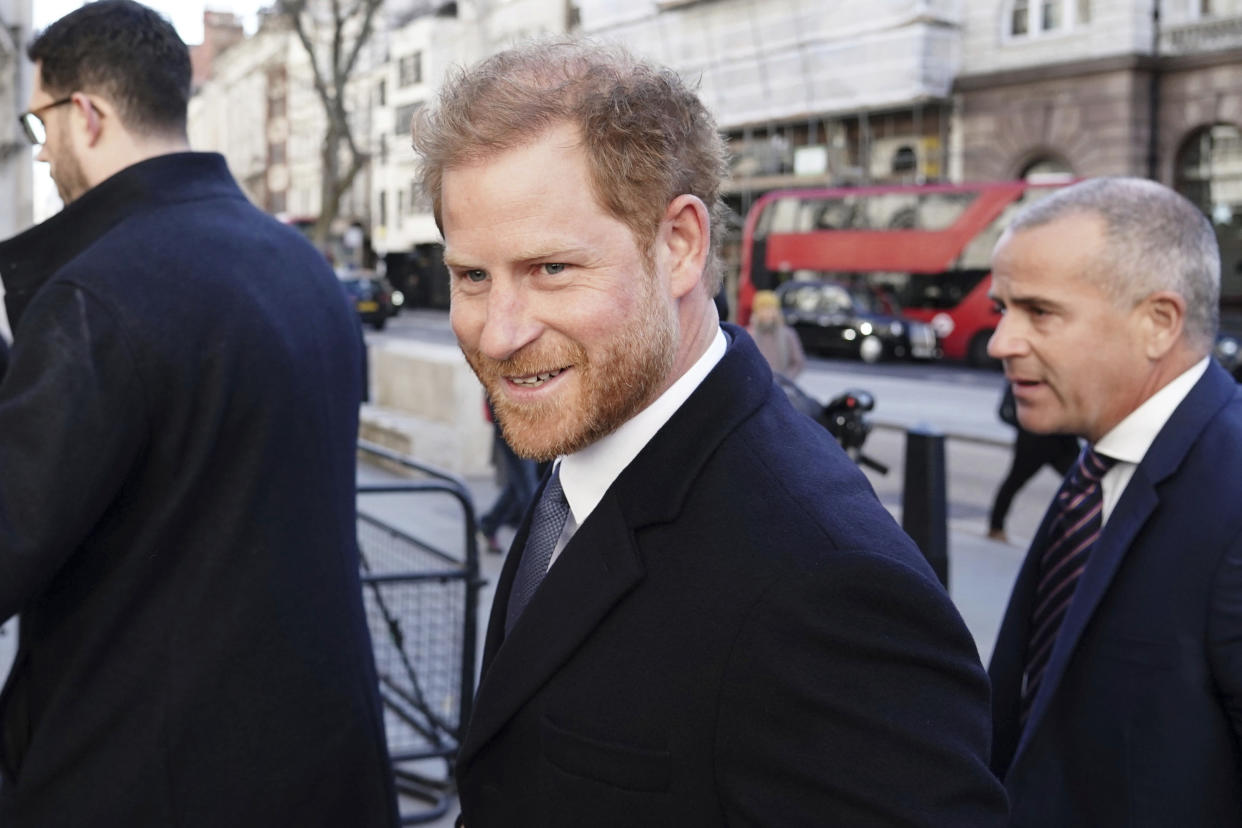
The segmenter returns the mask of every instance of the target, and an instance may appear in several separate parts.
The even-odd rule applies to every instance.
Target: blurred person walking
[[[542,42],[509,50],[451,78],[414,126],[424,183],[445,239],[454,333],[495,407],[506,438],[518,454],[555,463],[504,562],[486,636],[479,692],[456,765],[464,822],[470,828],[768,825],[1001,826],[1006,812],[1003,791],[986,766],[988,688],[972,639],[928,565],[827,431],[793,409],[744,329],[720,324],[713,298],[721,277],[723,143],[702,103],[674,72],[638,61],[620,50],[575,42]]]
[[[988,537],[1003,542],[1008,541],[1004,526],[1013,499],[1021,488],[1046,465],[1052,466],[1063,478],[1074,465],[1079,453],[1078,439],[1071,435],[1039,434],[1023,429],[1017,418],[1013,389],[1006,383],[998,413],[1000,419],[1016,430],[1009,471],[996,491],[990,513]]]
[[[1200,211],[1183,197],[1152,181],[1119,178],[1090,180],[1061,190],[1022,211],[1002,236],[994,252],[992,296],[1004,312],[988,351],[1003,362],[1023,429],[1077,435],[1088,443],[1053,502],[1020,570],[992,658],[994,723],[993,768],[1006,782],[1016,828],[1120,828],[1124,826],[1221,826],[1242,824],[1242,509],[1242,390],[1209,355],[1217,327],[1220,263],[1214,230]]]
[[[356,321],[329,266],[306,240],[249,204],[218,155],[188,152],[184,125],[191,80],[189,52],[165,18],[130,0],[98,0],[54,22],[29,47],[34,86],[23,122],[66,205],[59,215],[0,245],[0,267],[14,339],[9,370],[0,383],[0,622],[20,613],[18,653],[0,703],[0,824],[7,828],[246,828],[395,825],[395,799],[359,582],[355,518],[355,456],[362,345]]]
[[[752,302],[752,314],[748,331],[773,372],[790,380],[795,380],[805,367],[805,355],[800,341],[795,331],[785,323],[779,307],[779,298],[774,291],[761,290],[755,293]]]
[[[533,461],[517,456],[504,438],[503,431],[490,404],[486,402],[485,409],[488,420],[493,426],[493,458],[502,483],[502,488],[492,506],[479,520],[480,530],[484,537],[486,550],[493,554],[502,554],[503,550],[496,534],[502,526],[517,528],[530,503],[539,481],[536,465]]]

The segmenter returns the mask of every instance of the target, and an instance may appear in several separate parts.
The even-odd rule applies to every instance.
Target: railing
[[[399,793],[426,806],[417,812],[402,812],[402,824],[424,823],[445,815],[454,792],[453,762],[470,716],[474,689],[477,634],[477,597],[480,579],[474,506],[466,484],[454,475],[362,440],[358,447],[363,456],[417,475],[416,479],[359,484],[358,535],[365,609],[372,639],[390,754]],[[448,496],[460,510],[459,527],[464,536],[460,556],[442,547],[443,531],[438,542],[426,539],[365,508],[386,494],[421,500],[435,496]],[[430,516],[424,523],[425,529],[436,529]]]

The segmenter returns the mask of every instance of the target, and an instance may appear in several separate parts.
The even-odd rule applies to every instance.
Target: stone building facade
[[[955,111],[954,131],[958,177],[968,180],[1126,175],[1150,177],[1174,187],[1199,204],[1215,225],[1222,250],[1222,306],[1226,314],[1242,313],[1242,0],[1039,0],[972,0],[965,22],[962,70],[954,83]]]

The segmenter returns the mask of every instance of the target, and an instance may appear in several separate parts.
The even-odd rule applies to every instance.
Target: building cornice
[[[953,93],[959,93],[1047,81],[1081,77],[1087,75],[1121,72],[1163,72],[1182,71],[1242,63],[1242,47],[1204,53],[1171,55],[1158,57],[1147,54],[1132,54],[1098,58],[1091,58],[981,73],[960,75],[954,80]]]

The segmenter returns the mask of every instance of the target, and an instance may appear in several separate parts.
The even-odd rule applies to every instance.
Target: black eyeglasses
[[[72,101],[72,95],[50,103],[33,110],[27,111],[18,117],[26,136],[32,145],[39,146],[45,143],[47,139],[46,128],[39,115],[55,107],[63,105]]]

